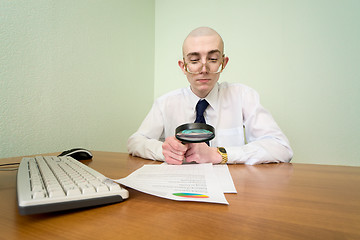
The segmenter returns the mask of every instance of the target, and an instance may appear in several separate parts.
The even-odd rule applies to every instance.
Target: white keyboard
[[[25,215],[64,210],[121,202],[129,197],[128,191],[119,185],[93,169],[70,157],[42,156],[23,158],[20,164],[17,175],[17,185],[18,207],[21,215]]]

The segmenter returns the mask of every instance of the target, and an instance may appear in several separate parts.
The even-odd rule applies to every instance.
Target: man
[[[185,162],[208,163],[236,163],[255,164],[275,162],[289,162],[293,154],[287,139],[269,113],[259,104],[259,96],[253,89],[238,83],[230,84],[225,82],[220,84],[218,82],[221,73],[230,59],[224,55],[224,44],[220,35],[212,29],[207,27],[201,27],[192,31],[186,38],[183,44],[183,59],[177,63],[186,76],[190,85],[189,87],[173,91],[157,99],[154,103],[152,108],[136,133],[131,136],[128,141],[128,150],[130,154],[144,158],[165,161],[170,164],[181,164]],[[194,122],[197,117],[197,109],[201,104],[206,111],[200,114],[204,119],[206,123],[214,127],[216,135],[214,139],[210,141],[209,146],[205,143],[190,143],[184,144],[175,138],[175,128],[182,124]]]

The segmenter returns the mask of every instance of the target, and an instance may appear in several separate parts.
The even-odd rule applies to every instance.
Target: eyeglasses
[[[221,55],[223,56],[219,59],[220,58],[209,58],[204,65],[200,60],[191,60],[188,62],[185,61],[185,59],[183,59],[184,61],[184,66],[186,71],[191,74],[199,74],[203,72],[202,70],[205,64],[206,72],[209,73],[220,73],[223,71],[224,67],[224,59],[225,55]]]

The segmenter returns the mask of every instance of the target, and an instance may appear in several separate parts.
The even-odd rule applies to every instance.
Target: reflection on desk
[[[190,202],[179,202],[156,197],[130,189],[130,198],[122,203],[92,208],[29,216],[20,216],[17,209],[16,196],[16,172],[0,172],[0,223],[1,239],[75,239],[238,239],[360,239],[360,167],[350,167],[283,163],[285,164],[267,164],[254,166],[240,165],[228,165],[238,193],[225,195],[230,205]],[[161,164],[157,162],[133,157],[125,153],[95,152],[93,159],[82,162],[111,178],[118,179],[126,176],[145,164]],[[20,161],[21,158],[0,159],[0,163]]]

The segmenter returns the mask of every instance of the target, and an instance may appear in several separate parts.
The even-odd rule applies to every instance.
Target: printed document
[[[164,198],[181,201],[196,201],[213,203],[228,204],[223,192],[229,192],[236,193],[236,190],[233,184],[231,176],[226,165],[223,167],[216,168],[211,164],[200,164],[172,165],[162,164],[160,165],[145,165],[124,178],[115,181],[119,183],[142,192]],[[224,185],[220,185],[219,182],[227,182]],[[218,176],[221,176],[221,181],[219,180]]]
[[[213,165],[214,171],[218,178],[222,189],[224,193],[237,193],[236,189],[234,185],[232,177],[226,164],[222,165]]]

